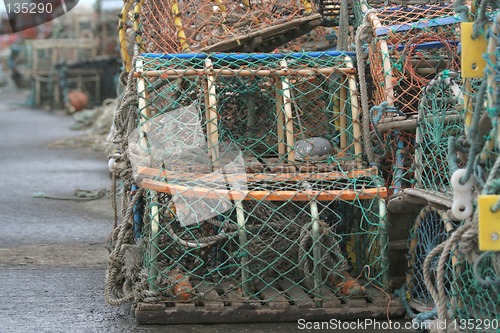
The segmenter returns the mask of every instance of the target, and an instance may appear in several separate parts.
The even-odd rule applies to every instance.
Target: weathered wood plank
[[[267,283],[265,284],[261,282],[257,286],[257,290],[260,291],[259,295],[264,302],[268,305],[270,309],[285,309],[289,307],[289,303],[283,294],[278,290],[276,285]]]
[[[322,20],[320,14],[315,14],[298,18],[269,26],[267,25],[260,29],[246,34],[240,34],[217,43],[200,49],[201,52],[233,52],[243,50],[244,46],[251,40],[258,37],[260,42],[255,44],[252,51],[257,51],[264,52],[269,48],[273,49],[290,40],[291,36],[288,36],[281,40],[276,39],[279,36],[288,35],[292,35],[296,38],[298,34],[304,34],[321,24]],[[295,33],[293,31],[301,29]],[[258,47],[262,45],[266,47]]]
[[[378,307],[371,305],[364,308],[349,308],[344,306],[337,308],[316,308],[306,309],[295,307],[291,307],[279,309],[262,308],[260,309],[248,309],[228,307],[221,311],[209,311],[202,307],[192,307],[191,310],[174,307],[159,311],[144,311],[136,310],[136,319],[141,324],[201,324],[210,323],[214,324],[221,323],[292,322],[297,322],[298,318],[310,321],[327,321],[333,318],[340,320],[351,320],[371,318],[374,319],[382,319],[389,315],[391,319],[404,316],[404,307],[396,300],[397,306],[392,306],[388,309],[382,306]]]
[[[316,306],[314,302],[304,290],[298,285],[286,279],[282,279],[278,281],[279,285],[284,291],[292,300],[299,308],[315,308]]]
[[[220,284],[220,285],[224,292],[224,295],[222,295],[225,301],[229,301],[232,308],[238,308],[243,307],[250,308],[254,308],[256,309],[261,307],[261,304],[259,300],[252,300],[246,299],[241,295],[239,293],[237,289],[236,291],[230,282],[224,282]]]
[[[428,192],[424,190],[411,188],[404,190],[404,193],[410,196],[410,200],[416,200],[416,198],[419,198],[427,201],[433,204],[441,206],[447,208],[451,208],[452,202],[452,200],[442,195]]]
[[[194,312],[195,310],[195,304],[193,303],[183,303],[177,302],[179,303],[176,303],[174,308],[176,312],[177,311],[181,311]]]
[[[389,200],[387,206],[388,211],[395,214],[398,213],[398,214],[416,211],[420,210],[423,205],[428,203],[423,199],[407,195],[402,192],[398,192],[400,193],[393,194]]]
[[[325,308],[340,308],[342,305],[340,300],[337,295],[336,295],[330,291],[330,290],[327,286],[323,285],[320,288],[320,296],[321,294],[320,300],[322,303],[322,307]]]
[[[365,308],[367,307],[367,303],[365,299],[362,297],[357,296],[355,297],[350,297],[345,295],[341,295],[340,297],[349,308]]]
[[[352,320],[369,318],[380,319],[388,317],[395,318],[403,316],[405,311],[400,301],[396,298],[389,299],[388,294],[372,286],[366,287],[366,306],[360,306],[354,297],[352,300],[335,294],[325,285],[320,288],[322,308],[311,307],[307,308],[296,306],[290,306],[284,295],[280,290],[275,289],[269,284],[260,286],[262,291],[261,297],[266,299],[268,306],[255,308],[248,306],[253,301],[245,299],[228,283],[219,285],[227,293],[219,295],[220,299],[226,302],[224,308],[217,310],[210,310],[205,306],[199,307],[192,303],[177,303],[167,307],[165,302],[153,303],[138,303],[135,313],[138,322],[142,324],[184,324],[266,322],[295,322],[301,318],[310,321],[318,321],[329,320],[333,318],[341,320]],[[279,286],[286,291],[287,283],[279,282]],[[341,304],[341,299],[347,304]],[[226,304],[229,299],[230,304]]]
[[[227,301],[228,301],[237,306],[241,306],[245,301],[239,290],[235,289],[234,284],[230,282],[223,282],[219,284],[220,288],[222,289],[224,293],[222,296],[226,302]]]
[[[198,292],[204,293],[204,298],[203,296],[202,300],[204,303],[205,308],[208,310],[223,310],[224,308],[224,304],[223,300],[219,297],[219,295],[215,289],[214,291],[214,287],[207,284],[203,282],[201,282],[195,285]]]
[[[165,303],[138,303],[137,310],[142,311],[162,311],[166,309]]]
[[[389,305],[390,307],[394,306],[398,306],[399,302],[398,303],[397,299],[391,298],[389,294],[386,294],[380,290],[372,286],[367,286],[366,289],[366,294],[373,303],[375,306],[386,307]]]

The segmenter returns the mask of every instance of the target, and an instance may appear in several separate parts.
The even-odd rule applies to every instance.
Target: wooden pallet
[[[138,303],[135,312],[136,320],[142,324],[187,324],[265,322],[293,322],[299,319],[312,320],[329,320],[333,318],[341,320],[347,320],[371,318],[394,318],[403,316],[404,308],[400,302],[394,298],[389,299],[388,295],[373,287],[367,287],[364,297],[349,297],[335,294],[325,286],[321,288],[321,298],[317,299],[310,298],[301,287],[281,279],[278,283],[279,292],[276,287],[262,289],[259,294],[262,300],[252,300],[244,299],[230,288],[229,284],[221,284],[217,291],[208,285],[198,284],[197,291],[205,294],[203,299],[185,303],[179,302]]]

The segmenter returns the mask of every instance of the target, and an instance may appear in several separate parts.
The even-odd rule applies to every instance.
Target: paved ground
[[[108,199],[86,202],[64,201],[34,198],[35,192],[71,197],[75,189],[100,189],[109,186],[106,155],[86,149],[52,149],[48,145],[58,139],[79,135],[68,128],[73,124],[73,119],[62,112],[29,109],[12,103],[21,103],[25,97],[21,93],[3,90],[0,94],[0,306],[0,333],[17,332],[241,332],[298,332],[297,323],[278,324],[170,326],[138,326],[125,305],[119,308],[109,306],[104,302],[103,291],[107,253],[105,246],[112,223],[112,216]],[[371,332],[388,332],[386,329]]]

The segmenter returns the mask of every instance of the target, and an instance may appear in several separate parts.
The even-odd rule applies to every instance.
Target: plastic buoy
[[[82,110],[83,109],[88,105],[89,98],[87,94],[81,90],[80,89],[76,89],[70,91],[67,96],[67,106],[69,110],[71,113]]]
[[[189,278],[181,273],[177,270],[174,270],[171,274],[171,278],[174,282],[175,284],[173,290],[173,295],[174,295],[180,300],[181,300],[185,301],[190,299],[193,289],[192,285],[189,280]]]
[[[320,137],[313,137],[311,138],[297,141],[294,148],[295,152],[295,156],[297,160],[304,160],[315,157],[328,155],[332,153],[334,149],[331,143],[327,139]]]

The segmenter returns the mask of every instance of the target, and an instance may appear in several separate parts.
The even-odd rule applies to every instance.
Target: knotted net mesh
[[[471,170],[470,176],[474,179],[475,195],[500,194],[500,187],[498,181],[498,145],[496,145],[498,120],[498,108],[496,104],[497,87],[493,78],[498,76],[498,17],[489,34],[489,46],[484,56],[487,61],[484,78],[469,78],[464,81],[461,98],[457,84],[453,84],[449,73],[445,76],[441,75],[429,83],[422,98],[419,111],[428,113],[427,120],[420,115],[417,131],[417,143],[415,176],[418,186],[433,194],[440,194],[451,198],[453,194],[450,185],[450,174],[459,167]],[[425,211],[432,223],[422,224],[422,212],[417,221],[420,230],[415,235],[425,234],[434,236],[421,244],[414,242],[415,250],[409,252],[417,254],[417,248],[429,245],[428,249],[422,252],[427,254],[414,257],[425,257],[424,264],[414,265],[410,259],[409,279],[412,283],[409,289],[414,297],[426,300],[437,309],[438,318],[442,320],[449,319],[449,324],[456,324],[456,328],[468,332],[482,331],[495,332],[499,329],[498,319],[500,296],[498,292],[500,267],[499,254],[492,251],[480,251],[478,240],[479,207],[476,207],[471,216],[460,222],[460,226],[455,230],[446,220],[448,214]],[[414,272],[419,271],[424,265],[424,276],[426,272],[434,277],[437,283],[426,282],[426,289],[414,289],[420,280]],[[440,171],[436,175],[432,175],[434,169],[439,170],[439,163],[444,163],[450,172]],[[440,86],[445,89],[437,93],[428,94]],[[433,107],[426,107],[429,95]],[[441,114],[441,121],[435,122],[437,114]],[[454,116],[459,115],[461,121],[457,124]],[[494,223],[495,218],[481,222]],[[429,291],[433,289],[435,293],[430,299]],[[463,107],[459,105],[453,106],[461,99]],[[427,165],[432,167],[426,171]],[[446,105],[441,102],[448,101]]]
[[[288,1],[277,0],[269,1],[257,1],[195,0],[183,1],[171,0],[165,1],[151,0],[139,1],[129,0],[124,2],[119,23],[119,34],[121,53],[127,72],[132,68],[131,61],[134,55],[144,52],[165,53],[209,52],[270,52],[277,49],[294,51],[311,50],[328,47],[325,37],[331,30],[321,26],[324,20],[318,12],[318,4],[306,0]],[[334,0],[332,10],[335,16],[339,14],[339,5]]]
[[[431,193],[451,198],[453,195],[450,183],[452,168],[449,162],[449,155],[455,156],[461,152],[450,151],[450,147],[455,141],[450,142],[450,138],[455,139],[463,138],[465,133],[464,122],[464,99],[461,82],[457,73],[445,71],[429,82],[423,90],[421,96],[416,134],[416,146],[413,170],[415,174],[416,188],[422,189]],[[466,161],[463,154],[459,165],[462,166]]]
[[[142,236],[148,240],[145,263],[149,288],[163,299],[175,302],[185,300],[207,300],[215,294],[222,299],[250,303],[260,302],[317,301],[316,305],[338,297],[361,297],[373,286],[387,288],[387,244],[385,200],[386,190],[376,168],[366,168],[363,162],[357,97],[351,58],[344,52],[321,52],[315,53],[263,54],[229,54],[145,55],[138,58],[137,64],[139,126],[129,138],[130,155],[136,179],[147,191]]]
[[[447,305],[452,314],[450,318],[455,318],[461,321],[477,321],[478,325],[473,328],[471,324],[467,329],[481,329],[485,331],[498,331],[500,327],[498,321],[500,310],[500,256],[498,252],[492,251],[479,251],[477,237],[471,240],[466,237],[462,237],[459,249],[460,260],[452,274],[445,277],[454,281],[454,294]],[[482,80],[486,81],[486,87],[484,99],[484,108],[479,108],[481,116],[476,128],[472,127],[478,133],[477,137],[481,150],[476,159],[474,176],[477,185],[481,190],[481,195],[500,195],[499,166],[499,153],[500,149],[499,130],[500,109],[498,104],[500,91],[498,84],[498,79],[500,72],[500,16],[497,6],[488,7],[487,15],[492,21],[491,26],[483,31],[483,36],[487,36],[488,44],[484,57],[486,61],[486,66]],[[479,217],[476,211],[472,219],[472,234],[478,232]],[[495,223],[495,218],[482,222]],[[497,209],[493,204],[489,209],[493,212]]]
[[[458,43],[460,34],[459,19],[453,12],[453,6],[449,4],[405,4],[398,6],[389,6],[376,9],[367,16],[373,30],[373,39],[369,46],[370,71],[373,82],[372,106],[379,107],[386,103],[387,107],[374,110],[372,118],[380,133],[379,143],[376,150],[381,157],[388,185],[395,191],[414,186],[412,166],[415,147],[415,120],[418,116],[422,89],[437,75],[444,70],[459,71]]]
[[[410,232],[408,243],[408,267],[406,277],[406,284],[405,289],[407,293],[406,297],[411,307],[419,312],[424,313],[431,310],[435,307],[434,301],[425,284],[423,268],[425,259],[434,248],[449,238],[456,226],[447,215],[445,211],[437,209],[431,205],[427,205],[420,211]],[[436,279],[438,263],[437,257],[433,259],[431,266],[431,274],[434,286],[436,287]],[[448,273],[453,272],[453,264],[458,258],[454,258],[447,263],[446,270]],[[451,295],[452,291],[451,281],[446,281],[446,294]]]

